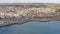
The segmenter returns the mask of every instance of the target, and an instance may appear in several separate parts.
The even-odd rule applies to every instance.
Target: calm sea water
[[[6,27],[4,27],[0,28],[0,34],[60,34],[60,21],[56,21],[44,22],[38,22],[30,21],[32,22],[28,22],[20,25],[13,25]]]

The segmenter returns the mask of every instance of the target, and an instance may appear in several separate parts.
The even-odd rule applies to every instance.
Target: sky
[[[0,3],[60,3],[60,0],[0,0]]]

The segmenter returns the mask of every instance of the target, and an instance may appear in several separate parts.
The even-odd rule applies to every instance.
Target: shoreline
[[[15,24],[23,24],[27,22],[32,21],[43,22],[55,21],[60,21],[60,17],[53,17],[49,18],[51,17],[45,18],[33,18],[35,17],[31,18],[23,17],[25,18],[13,18],[12,20],[12,18],[0,19],[0,27],[7,26]]]
[[[30,21],[39,21],[40,22],[42,21],[42,22],[48,22],[48,21],[60,21],[60,9],[59,8],[60,8],[60,4],[44,4],[44,3],[41,4],[41,3],[21,3],[19,4],[19,3],[13,3],[13,4],[9,4],[8,2],[7,4],[0,4],[0,28],[1,26],[8,26],[8,25],[12,25],[12,24],[23,24]],[[58,8],[55,8],[56,5]],[[54,7],[53,9],[52,7]],[[50,6],[50,5],[52,5]],[[59,7],[58,6],[59,6]]]

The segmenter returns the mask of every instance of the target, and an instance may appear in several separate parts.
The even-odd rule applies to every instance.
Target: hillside
[[[59,12],[58,14],[58,10],[60,10],[60,4],[53,4],[49,3],[51,4],[47,3],[11,3],[13,4],[9,3],[2,3],[4,4],[0,4],[0,16],[3,17],[7,18],[16,17],[21,17],[22,16],[26,17],[27,16],[28,17],[29,16],[33,17],[31,16],[35,17],[33,16],[45,17],[43,16],[47,17],[50,16],[48,17],[53,16],[59,16],[60,14]],[[57,11],[57,12],[56,13],[56,11]]]

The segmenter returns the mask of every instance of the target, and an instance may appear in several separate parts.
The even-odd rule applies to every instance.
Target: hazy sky
[[[60,0],[0,0],[0,3],[60,3]]]

